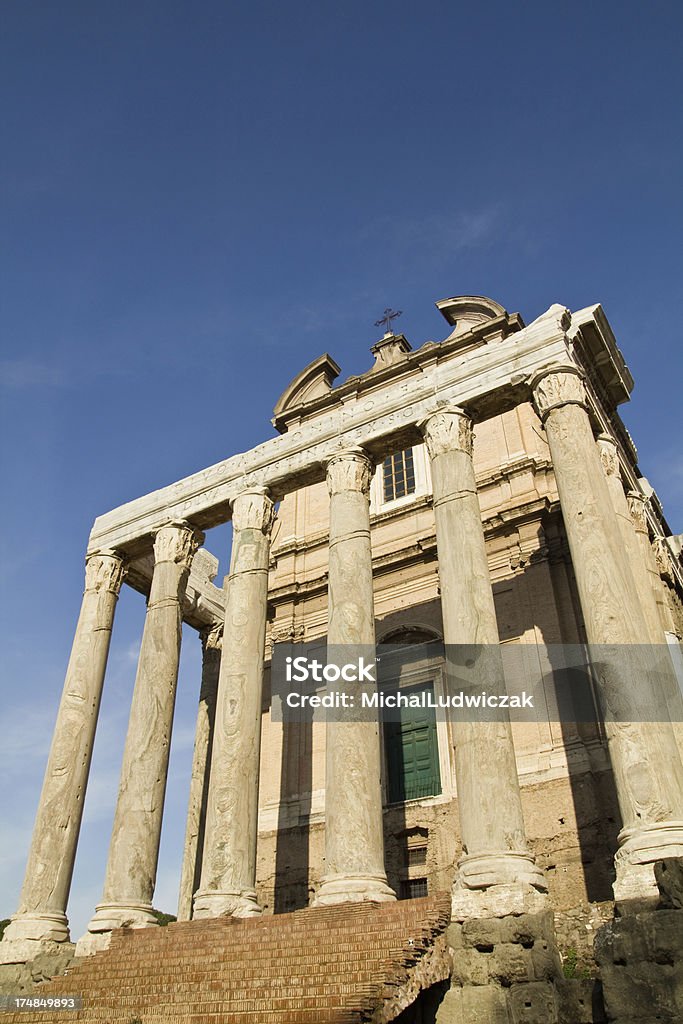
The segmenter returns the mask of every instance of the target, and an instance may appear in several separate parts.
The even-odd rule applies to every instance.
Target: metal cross
[[[384,309],[384,315],[382,318],[375,322],[375,326],[385,326],[385,333],[394,333],[391,329],[391,321],[402,315],[402,311],[394,311],[390,306]]]

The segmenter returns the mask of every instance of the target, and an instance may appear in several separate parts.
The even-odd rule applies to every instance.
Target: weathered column
[[[19,907],[0,944],[0,963],[26,962],[57,942],[69,941],[66,909],[75,858],[116,603],[124,574],[123,558],[117,552],[101,551],[86,556],[85,589],[56,723],[38,810]]]
[[[661,630],[676,633],[673,615],[665,595],[665,586],[657,569],[656,558],[649,536],[646,511],[647,499],[642,493],[634,490],[628,492],[627,501],[638,543],[642,563],[645,568],[657,609]]]
[[[629,507],[628,500],[621,481],[618,453],[616,441],[609,434],[600,434],[596,440],[600,458],[604,471],[622,545],[622,552],[626,565],[626,571],[630,571],[638,591],[640,606],[646,621],[652,643],[660,644],[666,641],[649,575],[643,558],[639,541]]]
[[[668,653],[657,658],[641,603],[641,594],[625,562],[622,535],[615,525],[609,490],[592,433],[584,384],[579,371],[571,365],[546,369],[531,381],[536,405],[547,435],[601,703],[623,824],[616,861],[615,897],[621,899],[656,896],[653,862],[664,857],[683,855],[683,768],[662,695],[662,675],[667,672]]]
[[[179,893],[178,920],[189,920],[192,915],[192,896],[199,886],[204,835],[210,764],[220,664],[223,623],[215,623],[199,632],[202,645],[202,675],[194,747],[183,860]]]
[[[256,862],[263,672],[266,622],[270,536],[274,519],[274,504],[262,488],[243,491],[233,502],[233,545],[227,596],[207,808],[200,888],[195,895],[193,917],[247,916],[261,912],[256,896]]]
[[[439,573],[447,666],[457,661],[474,662],[462,668],[469,682],[489,691],[506,692],[499,637],[472,456],[473,446],[472,421],[461,408],[450,408],[435,413],[420,424],[431,462]],[[543,875],[527,845],[510,720],[500,713],[494,721],[473,721],[455,717],[451,724],[454,743],[457,793],[464,855],[458,864],[456,890],[481,889],[502,885],[524,888],[529,885],[542,892],[546,888]],[[471,652],[459,660],[458,651]]]
[[[326,735],[325,873],[315,899],[317,905],[364,901],[382,902],[395,900],[395,894],[386,881],[384,855],[380,736],[377,718],[373,716],[360,721],[328,719]],[[375,644],[374,611],[369,508],[369,491],[374,465],[361,449],[341,451],[327,463],[327,482],[330,495],[328,626],[328,648],[333,662],[348,649],[350,658],[360,652],[374,656]],[[344,684],[345,691],[350,691],[353,684]]]
[[[112,929],[125,925],[140,927],[157,924],[151,912],[156,876],[178,672],[182,627],[181,608],[193,556],[204,537],[186,522],[173,522],[161,528],[154,539],[154,568],[131,707],[102,899],[84,937],[77,944],[77,955],[86,955],[107,946]]]

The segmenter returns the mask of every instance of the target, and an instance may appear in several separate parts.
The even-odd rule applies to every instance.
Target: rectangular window
[[[426,864],[427,856],[427,846],[420,846],[410,847],[409,845],[407,852],[407,861],[408,867],[422,866]]]
[[[385,722],[384,729],[387,764],[388,798],[390,802],[399,802],[441,794],[441,785],[435,712],[434,708],[402,708],[395,713],[401,716],[397,720]],[[402,694],[419,694],[423,692],[433,693],[433,683],[400,688]]]
[[[427,878],[412,878],[401,881],[401,899],[410,899],[424,897],[428,895],[428,883]]]
[[[412,447],[403,451],[395,453],[386,457],[383,463],[383,488],[384,502],[392,501],[415,492],[415,473]]]

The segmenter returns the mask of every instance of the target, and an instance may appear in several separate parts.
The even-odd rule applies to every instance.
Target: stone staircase
[[[121,929],[113,934],[109,949],[74,963],[67,974],[38,986],[35,996],[83,996],[82,1011],[25,1011],[3,1015],[3,1024],[29,1024],[33,1021],[123,1022],[127,1024],[298,1024],[352,1024],[369,1021],[381,1024],[392,1020],[418,996],[420,991],[449,978],[450,962],[444,933],[450,921],[451,897],[446,894],[387,904],[351,904],[248,919],[217,918],[171,924],[167,927],[136,930]]]

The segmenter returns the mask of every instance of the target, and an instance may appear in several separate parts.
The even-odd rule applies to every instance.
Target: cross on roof
[[[383,317],[375,322],[375,326],[385,326],[385,333],[394,333],[391,329],[391,321],[402,315],[402,311],[395,311],[390,307],[385,308]]]

